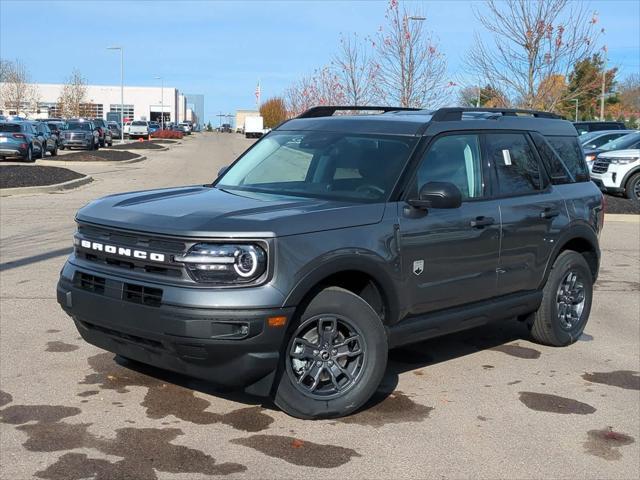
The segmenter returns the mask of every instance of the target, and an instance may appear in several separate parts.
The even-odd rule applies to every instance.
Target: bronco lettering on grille
[[[156,262],[165,262],[165,254],[154,252],[148,252],[143,250],[139,250],[126,247],[122,247],[81,239],[79,245],[79,246],[85,249],[112,254],[125,257],[131,257],[142,260],[150,260]]]

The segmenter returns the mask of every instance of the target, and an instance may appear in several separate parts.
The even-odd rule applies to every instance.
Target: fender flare
[[[638,166],[626,173],[622,180],[620,184],[620,188],[625,189],[626,189],[626,185],[628,181],[631,177],[637,173],[640,173],[640,166]]]
[[[549,256],[540,288],[543,288],[547,280],[554,262],[566,245],[573,240],[582,240],[587,242],[595,253],[597,258],[596,270],[594,274],[594,281],[597,278],[601,254],[599,246],[598,236],[592,227],[584,223],[576,223],[568,226],[566,230],[562,233],[556,241],[556,244]]]
[[[385,320],[386,324],[394,323],[399,318],[400,306],[399,292],[396,286],[398,280],[394,280],[388,266],[388,262],[374,252],[368,250],[350,249],[345,251],[330,252],[314,260],[310,265],[308,270],[291,290],[283,303],[283,307],[298,306],[309,293],[313,291],[314,287],[330,276],[347,271],[359,271],[371,277],[380,291],[388,310]]]

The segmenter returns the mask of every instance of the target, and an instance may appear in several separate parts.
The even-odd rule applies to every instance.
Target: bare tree
[[[382,102],[407,107],[419,107],[436,106],[443,103],[443,89],[445,85],[446,61],[444,56],[438,49],[436,42],[431,33],[424,31],[424,19],[415,12],[409,13],[404,6],[400,6],[398,0],[390,0],[386,15],[387,22],[386,27],[379,30],[373,44],[377,54],[376,68],[378,81],[376,87],[378,96]]]
[[[345,100],[343,88],[336,73],[330,67],[326,66],[315,71],[312,75],[303,77],[297,82],[290,86],[285,92],[285,98],[289,115],[294,116],[299,114],[313,106],[322,105],[336,105],[343,104]]]
[[[376,63],[372,61],[372,56],[365,43],[355,33],[349,36],[340,35],[339,52],[334,56],[332,63],[333,69],[341,86],[345,102],[350,105],[367,105],[373,103],[378,71]]]
[[[0,62],[0,79],[2,83],[0,86],[0,102],[3,106],[3,111],[16,114],[25,113],[35,110],[34,105],[38,100],[38,93],[36,87],[30,83],[30,75],[24,64],[18,60],[13,62],[4,60]]]
[[[475,75],[509,96],[513,102],[528,108],[556,109],[570,96],[563,84],[574,65],[587,57],[593,52],[598,36],[596,14],[588,12],[583,3],[566,0],[487,0],[481,9],[476,9],[476,17],[493,38],[489,45],[476,34],[475,45],[468,54],[466,62]]]
[[[623,112],[626,114],[636,114],[640,113],[640,75],[636,74],[632,74],[624,80],[618,89],[618,94]]]
[[[87,83],[85,79],[78,70],[74,70],[63,87],[58,102],[63,116],[67,118],[72,117],[82,117],[86,112]]]

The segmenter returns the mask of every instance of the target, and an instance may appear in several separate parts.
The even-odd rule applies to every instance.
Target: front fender
[[[328,252],[310,262],[305,268],[300,278],[284,301],[283,307],[298,306],[308,293],[330,276],[342,272],[352,271],[361,272],[372,278],[383,296],[388,308],[388,315],[385,323],[395,323],[399,317],[400,307],[400,301],[396,285],[399,281],[394,278],[394,273],[391,263],[374,252],[368,250],[351,248],[342,250]]]

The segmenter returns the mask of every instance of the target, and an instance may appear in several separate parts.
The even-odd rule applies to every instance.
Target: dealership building
[[[199,108],[187,108],[187,96],[174,87],[166,86],[124,86],[122,107],[125,119],[134,120],[161,121],[164,115],[164,122],[174,122],[191,121],[197,124],[203,121],[196,112]],[[59,101],[64,85],[60,84],[32,84],[38,102],[31,105],[24,105],[20,112],[10,111],[0,104],[0,113],[6,115],[17,114],[35,118],[60,117]],[[106,119],[115,115],[119,116],[121,108],[121,87],[109,85],[87,85],[84,109],[93,118],[101,118]],[[197,105],[203,110],[204,100],[203,95],[189,95],[197,98]],[[108,116],[109,111],[113,114]]]

